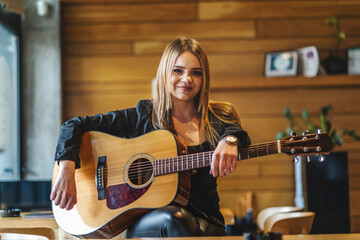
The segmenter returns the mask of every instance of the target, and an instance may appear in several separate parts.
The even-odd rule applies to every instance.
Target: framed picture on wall
[[[297,51],[285,51],[283,52],[271,52],[266,54],[265,65],[265,76],[268,77],[291,76],[296,76],[297,74],[298,55]]]

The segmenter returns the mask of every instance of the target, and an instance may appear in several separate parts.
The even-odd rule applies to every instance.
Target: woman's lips
[[[180,87],[180,89],[185,91],[189,91],[193,88],[186,86],[178,86],[179,89]]]

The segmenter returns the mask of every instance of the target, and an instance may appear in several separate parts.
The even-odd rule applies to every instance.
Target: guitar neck
[[[214,151],[208,151],[199,153],[191,154],[168,158],[155,160],[153,163],[154,171],[154,176],[164,175],[167,174],[189,170],[201,168],[206,167],[211,165],[211,161]],[[239,149],[239,153],[238,160],[244,160],[258,157],[268,155],[279,153],[281,152],[279,146],[279,141],[273,141],[271,142],[251,145],[248,147]]]

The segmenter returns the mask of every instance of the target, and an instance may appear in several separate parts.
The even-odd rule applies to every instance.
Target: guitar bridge
[[[98,163],[96,173],[96,181],[98,196],[98,200],[102,200],[106,198],[106,176],[105,172],[106,160],[106,156],[102,156],[98,158]]]

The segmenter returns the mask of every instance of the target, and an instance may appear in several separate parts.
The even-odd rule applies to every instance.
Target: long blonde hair
[[[153,126],[157,129],[167,129],[176,132],[173,126],[171,115],[172,109],[172,100],[170,90],[168,86],[168,82],[171,78],[171,76],[175,62],[179,55],[186,51],[193,53],[198,58],[202,70],[203,78],[201,89],[195,98],[195,106],[200,117],[200,129],[213,147],[215,147],[219,139],[219,135],[213,128],[211,125],[211,115],[223,122],[228,123],[241,125],[239,116],[235,109],[231,104],[223,102],[210,102],[209,98],[210,78],[209,63],[205,52],[196,40],[186,37],[179,37],[166,46],[164,51],[157,71],[156,80],[156,87],[153,99],[153,109],[152,118]]]

